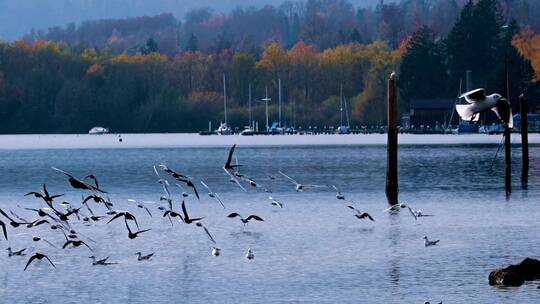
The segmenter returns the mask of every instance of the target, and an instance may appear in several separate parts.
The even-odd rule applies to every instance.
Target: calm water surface
[[[506,201],[503,188],[503,166],[501,154],[490,167],[497,146],[492,145],[417,145],[400,147],[400,200],[435,216],[416,221],[407,211],[392,215],[381,211],[386,207],[384,192],[386,154],[385,146],[237,147],[237,157],[243,165],[241,171],[271,189],[273,197],[284,203],[283,210],[271,206],[267,193],[253,189],[245,193],[228,181],[221,167],[228,152],[227,148],[62,150],[0,150],[0,208],[13,210],[24,218],[35,219],[35,215],[16,206],[39,207],[38,200],[23,196],[27,191],[39,190],[44,182],[52,193],[66,193],[65,199],[78,204],[83,193],[70,188],[63,175],[49,169],[53,165],[81,177],[91,173],[96,174],[118,209],[134,210],[142,227],[151,231],[134,240],[129,240],[122,221],[93,223],[90,227],[74,221],[73,228],[97,243],[89,242],[98,257],[108,256],[119,265],[106,267],[92,266],[88,249],[55,249],[48,245],[32,242],[31,235],[38,235],[61,247],[65,238],[45,225],[30,229],[9,227],[9,241],[1,240],[0,247],[27,248],[48,254],[58,268],[54,269],[42,261],[23,271],[27,258],[0,256],[0,303],[147,303],[151,302],[204,303],[421,303],[425,301],[451,303],[540,303],[539,283],[529,283],[519,288],[501,289],[488,286],[487,275],[494,268],[518,261],[527,256],[540,257],[540,146],[530,147],[531,166],[528,190],[522,190],[519,180],[520,164],[520,149],[514,149],[514,191],[510,200]],[[177,223],[172,227],[151,204],[152,218],[128,202],[128,198],[157,201],[162,191],[152,170],[152,165],[163,163],[198,180],[202,179],[223,198],[227,211],[204,194],[200,202],[187,198],[188,211],[194,216],[205,216],[204,222],[222,249],[222,257],[210,256],[211,244],[199,227]],[[359,221],[333,191],[322,189],[296,193],[292,184],[278,175],[277,170],[282,170],[301,183],[334,184],[362,210],[371,212],[376,222]],[[225,218],[233,210],[243,215],[258,214],[266,220],[244,227],[238,220]],[[136,251],[157,253],[151,262],[137,262]],[[423,235],[441,240],[440,246],[424,248]],[[252,248],[256,258],[248,262],[244,257],[247,248]],[[181,201],[179,188],[173,188],[176,209]],[[94,206],[96,213],[104,214],[103,206]]]

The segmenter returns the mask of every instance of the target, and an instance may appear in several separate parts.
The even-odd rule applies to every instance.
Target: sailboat
[[[244,127],[244,129],[245,130],[241,131],[240,135],[247,136],[251,136],[255,134],[255,131],[253,125],[252,114],[252,110],[251,103],[252,99],[251,82],[249,85],[249,98],[248,102],[249,108],[249,126]]]
[[[336,133],[339,134],[350,134],[349,119],[346,101],[344,103],[343,92],[343,85],[341,85],[340,88],[340,126],[336,129]],[[343,115],[344,105],[345,107],[345,111],[347,123],[347,125],[344,125],[343,120]]]
[[[215,132],[219,135],[231,135],[232,131],[230,127],[228,126],[227,121],[227,104],[226,85],[226,81],[225,74],[223,74],[223,89],[224,109],[224,118],[225,122],[221,122],[219,128]]]

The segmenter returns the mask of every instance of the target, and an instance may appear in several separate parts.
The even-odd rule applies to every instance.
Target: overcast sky
[[[285,0],[0,0],[0,39],[9,40],[19,38],[33,28],[38,29],[45,29],[52,26],[63,26],[68,23],[73,22],[77,23],[86,20],[109,18],[121,18],[130,16],[153,15],[169,12],[182,19],[186,12],[194,8],[209,7],[218,12],[227,12],[239,6],[245,7],[250,6],[261,7],[267,4],[280,5]],[[371,6],[381,0],[347,0],[357,6]],[[397,0],[385,0],[385,2],[392,2]]]

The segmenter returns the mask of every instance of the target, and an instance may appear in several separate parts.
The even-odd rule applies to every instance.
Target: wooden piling
[[[520,128],[522,147],[522,172],[521,177],[522,185],[526,186],[528,182],[529,159],[528,138],[528,119],[527,115],[528,111],[528,106],[526,97],[522,94],[519,96],[520,104],[521,128]]]
[[[397,119],[398,115],[397,92],[397,82],[395,73],[392,73],[388,82],[387,119],[388,123],[387,142],[387,162],[386,185],[386,194],[389,205],[394,205],[398,204],[398,153],[398,140]]]

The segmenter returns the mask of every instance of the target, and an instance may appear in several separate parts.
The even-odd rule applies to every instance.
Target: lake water
[[[501,289],[489,286],[487,276],[493,269],[531,257],[540,258],[540,144],[530,146],[531,165],[528,189],[523,191],[520,182],[520,148],[513,146],[513,193],[507,202],[503,186],[503,158],[500,152],[491,168],[500,137],[490,139],[493,143],[475,143],[434,144],[432,139],[399,146],[400,200],[435,216],[415,219],[404,209],[396,214],[382,212],[387,206],[384,193],[386,158],[385,146],[376,144],[288,145],[238,146],[236,151],[242,172],[271,190],[271,194],[251,187],[246,194],[230,182],[221,168],[227,156],[228,147],[167,147],[155,148],[91,149],[69,142],[70,149],[23,149],[11,140],[3,141],[0,153],[0,208],[13,211],[23,218],[36,219],[35,213],[17,207],[41,207],[39,200],[22,196],[46,183],[50,192],[67,194],[61,198],[79,206],[83,191],[71,189],[63,175],[49,168],[55,166],[81,177],[91,173],[97,175],[102,188],[108,191],[116,209],[131,210],[137,216],[141,229],[153,229],[133,240],[128,240],[125,226],[120,219],[107,225],[105,220],[86,226],[74,219],[71,225],[92,248],[56,249],[45,243],[32,241],[32,235],[43,237],[59,248],[65,240],[62,234],[43,225],[35,228],[8,228],[9,242],[0,237],[0,302],[7,303],[309,303],[439,303],[540,303],[539,282],[530,282],[518,288]],[[223,198],[226,210],[210,198],[198,183],[201,202],[191,197],[186,200],[189,213],[195,217],[204,216],[203,222],[218,242],[222,255],[216,258],[210,254],[212,244],[200,228],[176,222],[173,227],[154,205],[148,204],[153,217],[126,199],[158,201],[162,191],[151,166],[161,163],[205,182]],[[357,208],[370,213],[376,222],[358,220],[344,202],[337,200],[332,189],[313,189],[300,193],[294,192],[294,185],[278,174],[279,169],[304,184],[335,184]],[[46,253],[56,265],[56,270],[43,261],[33,264],[23,272],[28,256],[7,258],[7,246]],[[258,214],[265,222],[252,222],[245,228],[238,219],[226,218],[231,211],[245,215]],[[90,254],[120,263],[112,266],[91,266]],[[157,252],[151,262],[137,262],[136,251]],[[423,238],[441,239],[439,246],[424,248]],[[172,186],[177,211],[181,202],[180,189]],[[269,195],[284,203],[283,210],[270,205]],[[244,257],[248,247],[253,250],[256,259],[248,261]],[[91,203],[96,214],[105,214],[104,206]]]

